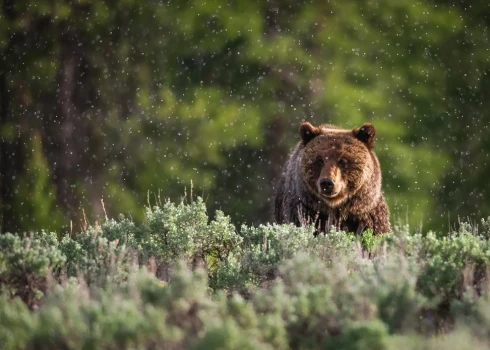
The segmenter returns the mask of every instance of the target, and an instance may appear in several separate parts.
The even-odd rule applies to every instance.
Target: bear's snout
[[[332,194],[335,187],[335,183],[332,179],[328,178],[324,178],[319,181],[320,192],[325,195],[330,195]]]

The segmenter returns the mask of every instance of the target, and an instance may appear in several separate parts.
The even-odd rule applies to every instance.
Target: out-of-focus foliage
[[[315,349],[332,348],[355,349],[485,349],[490,345],[489,299],[490,235],[489,220],[483,220],[481,229],[463,222],[457,230],[445,236],[412,234],[407,226],[396,226],[392,235],[374,236],[368,232],[361,237],[334,231],[317,237],[313,237],[313,229],[271,225],[254,227],[244,225],[238,232],[228,217],[218,211],[214,220],[209,218],[202,200],[177,204],[166,202],[146,209],[146,217],[142,225],[122,216],[117,220],[106,218],[101,224],[85,226],[84,231],[72,237],[42,231],[26,236],[6,234],[0,236],[0,348],[79,349],[83,348],[192,349]]]
[[[91,217],[102,214],[101,196],[109,212],[131,212],[136,221],[145,216],[140,209],[147,189],[174,198],[193,180],[196,189],[213,209],[222,209],[238,223],[256,224],[269,221],[268,202],[276,179],[289,149],[298,141],[297,128],[302,120],[334,123],[350,128],[370,120],[378,129],[377,152],[382,163],[384,187],[395,220],[407,220],[413,224],[448,230],[458,216],[482,216],[490,213],[489,190],[486,178],[490,169],[488,128],[490,124],[488,35],[490,10],[484,2],[474,3],[432,0],[335,1],[136,1],[3,1],[0,13],[0,107],[2,232],[31,230],[36,224],[56,229],[72,220],[75,227],[80,227],[83,206]],[[40,202],[40,192],[57,201]],[[54,216],[46,223],[47,211]]]

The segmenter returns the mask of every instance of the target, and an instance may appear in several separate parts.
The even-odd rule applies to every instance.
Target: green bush
[[[51,272],[56,273],[66,261],[66,257],[64,256],[59,248],[59,244],[55,234],[42,231],[34,235],[21,237],[9,233],[0,235],[0,292],[6,293],[11,298],[17,296],[21,298],[26,304],[32,307],[41,299],[48,286],[48,279]]]
[[[462,223],[457,231],[446,235],[433,233],[412,234],[408,227],[395,226],[393,235],[375,236],[370,231],[361,236],[335,231],[314,238],[312,229],[283,225],[242,226],[238,231],[224,214],[218,211],[214,219],[209,218],[203,201],[199,199],[193,202],[176,204],[169,202],[147,209],[145,222],[138,226],[128,218],[108,219],[73,236],[65,235],[59,239],[57,234],[42,231],[25,236],[0,234],[0,348],[63,349],[147,349],[164,348],[281,349],[332,348],[355,349],[439,348],[450,349],[490,346],[490,290],[489,286],[490,218],[477,227]]]

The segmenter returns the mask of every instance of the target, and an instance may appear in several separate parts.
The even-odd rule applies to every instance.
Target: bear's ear
[[[313,126],[310,122],[305,122],[301,124],[300,129],[300,133],[302,141],[305,145],[310,141],[317,136],[321,134],[321,129],[318,127]]]
[[[358,139],[367,145],[369,149],[373,149],[376,131],[373,125],[369,123],[366,123],[359,128],[357,128],[353,129],[353,135]]]

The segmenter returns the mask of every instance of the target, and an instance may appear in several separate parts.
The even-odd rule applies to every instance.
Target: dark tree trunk
[[[19,122],[13,118],[12,113],[9,109],[9,102],[13,96],[8,92],[6,75],[3,71],[0,75],[0,141],[0,196],[1,216],[0,220],[1,224],[0,232],[15,232],[20,230],[18,217],[17,213],[13,212],[13,205],[15,194],[15,187],[24,165],[24,151]]]
[[[20,133],[20,123],[14,117],[10,102],[14,98],[14,94],[8,86],[8,79],[10,64],[12,61],[17,43],[21,40],[18,35],[12,35],[9,43],[0,56],[4,59],[1,67],[0,65],[0,233],[11,232],[15,232],[20,230],[18,216],[13,211],[13,203],[15,192],[15,183],[23,167],[24,158],[23,155],[23,145]],[[12,0],[4,0],[1,9],[6,19],[10,20],[16,17]]]
[[[55,100],[51,115],[45,116],[44,130],[46,154],[53,174],[57,192],[57,201],[64,210],[68,218],[77,222],[81,214],[82,196],[94,203],[95,198],[99,204],[101,197],[96,185],[97,179],[101,170],[100,157],[97,153],[98,139],[94,135],[95,121],[92,112],[96,103],[96,94],[91,82],[90,65],[83,47],[77,44],[83,40],[66,28],[58,28],[60,33],[58,40],[60,46],[59,61],[60,67],[57,82]]]

